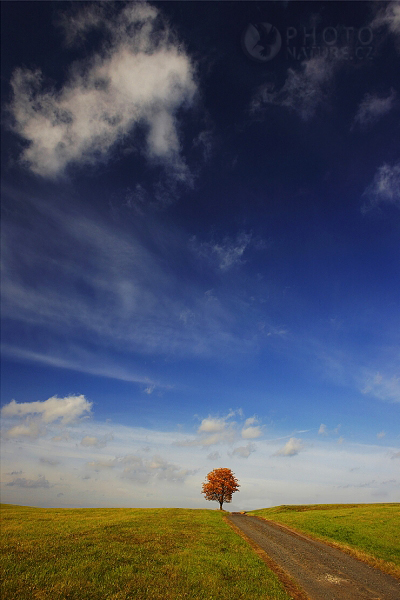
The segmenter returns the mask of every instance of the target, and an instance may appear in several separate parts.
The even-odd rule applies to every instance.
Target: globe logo
[[[264,22],[254,24],[250,23],[244,31],[242,35],[242,47],[245,53],[249,58],[258,62],[265,62],[269,61],[277,55],[282,45],[282,39],[280,33],[274,25]]]

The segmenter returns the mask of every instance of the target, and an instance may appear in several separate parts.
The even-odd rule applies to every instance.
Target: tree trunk
[[[220,510],[222,510],[223,501],[221,502],[220,500]]]

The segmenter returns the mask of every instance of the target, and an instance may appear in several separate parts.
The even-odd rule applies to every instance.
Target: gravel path
[[[266,552],[268,556],[304,590],[310,600],[400,600],[400,581],[332,547],[259,518],[251,516],[232,514],[226,518],[231,522]]]

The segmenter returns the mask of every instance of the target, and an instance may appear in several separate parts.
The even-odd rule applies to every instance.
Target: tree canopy
[[[202,492],[207,500],[219,502],[221,511],[224,502],[229,503],[232,499],[232,494],[238,490],[240,486],[236,478],[230,469],[226,468],[218,468],[209,473],[206,477],[206,481],[202,484]]]

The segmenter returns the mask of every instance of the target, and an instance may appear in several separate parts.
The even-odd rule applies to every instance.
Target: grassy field
[[[282,524],[324,540],[338,545],[349,552],[389,573],[400,576],[400,502],[390,504],[298,505],[285,505],[277,507],[252,511],[248,514],[259,516]]]
[[[290,598],[276,577],[248,545],[224,521],[220,511],[179,509],[43,509],[5,505],[1,506],[2,529],[1,554],[2,585],[1,600],[52,600],[65,599],[78,600],[175,599],[186,598],[213,600],[258,599],[265,598],[286,600]]]

